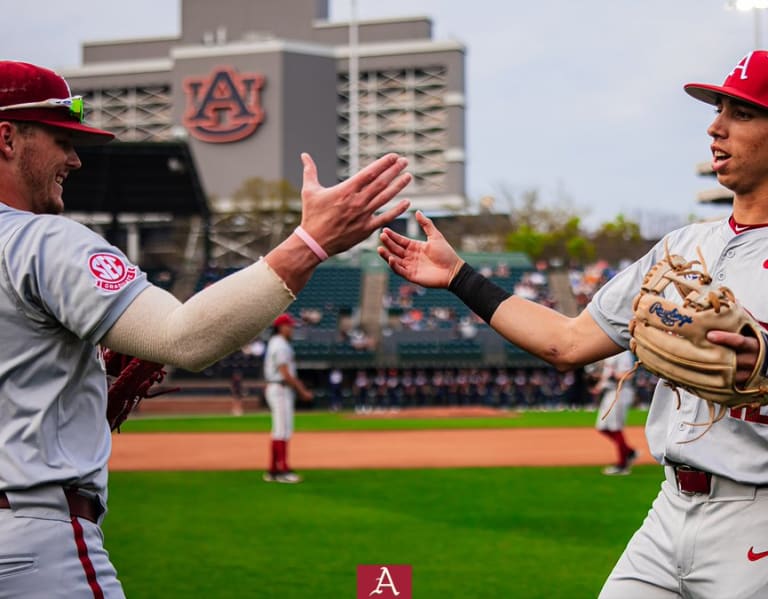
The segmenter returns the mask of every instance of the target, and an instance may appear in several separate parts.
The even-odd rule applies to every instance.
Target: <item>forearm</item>
[[[243,346],[267,327],[296,297],[266,261],[262,260],[217,282],[201,291],[182,304],[170,294],[156,287],[150,287],[136,298],[102,340],[103,345],[119,352],[195,371],[199,371]]]
[[[586,311],[576,318],[570,318],[539,304],[514,296],[478,273],[468,265],[463,264],[452,277],[448,289],[460,298],[465,304],[509,341],[548,362],[560,370],[567,370],[618,352],[620,348],[601,330]]]
[[[490,321],[492,328],[515,345],[540,358],[562,371],[569,370],[585,364],[591,363],[622,351],[598,326],[586,310],[578,316],[571,318],[540,304],[513,295],[498,306]]]

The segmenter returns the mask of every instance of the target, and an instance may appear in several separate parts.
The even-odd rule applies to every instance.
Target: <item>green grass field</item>
[[[630,477],[604,477],[597,467],[491,468],[416,470],[305,470],[306,481],[300,485],[263,484],[260,471],[210,472],[113,472],[110,481],[110,512],[105,522],[106,545],[130,599],[165,597],[325,599],[356,597],[356,567],[361,564],[411,564],[415,599],[446,598],[565,599],[594,598],[633,531],[639,527],[664,476],[658,466],[636,467]],[[354,419],[347,413],[299,413],[296,431],[338,430],[594,426],[595,412],[528,412],[515,417],[443,419]],[[125,424],[123,431],[268,431],[269,415],[256,414],[242,417],[133,418]],[[643,424],[646,412],[636,411],[630,415],[630,424]]]
[[[395,418],[377,417],[355,417],[351,412],[299,412],[296,416],[296,431],[396,430],[522,428],[561,427],[593,427],[596,420],[596,410],[579,411],[534,411],[501,413],[497,416],[449,418],[408,418],[401,415]],[[122,432],[268,432],[270,428],[270,416],[268,412],[259,412],[235,418],[228,415],[214,416],[134,417],[121,426]],[[627,422],[628,426],[639,426],[645,423],[647,411],[631,410]]]
[[[111,477],[110,512],[105,523],[106,544],[130,598],[182,597],[195,598],[355,598],[358,564],[410,564],[413,568],[413,598],[528,598],[565,599],[594,598],[630,535],[640,524],[662,479],[660,467],[637,467],[630,477],[604,477],[597,468],[491,468],[427,470],[308,471],[302,485],[264,484],[259,472],[115,473]]]

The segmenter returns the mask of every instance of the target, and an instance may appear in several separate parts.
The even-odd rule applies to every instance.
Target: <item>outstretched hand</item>
[[[322,187],[318,180],[317,167],[308,153],[302,153],[301,158],[303,164],[302,207],[302,218],[301,225],[320,245],[330,255],[339,254],[369,237],[373,232],[390,222],[407,210],[410,204],[408,200],[401,200],[392,208],[380,214],[376,213],[410,183],[412,175],[402,172],[407,165],[407,160],[392,153],[381,157],[346,180],[332,187]]]
[[[388,228],[384,229],[380,237],[382,244],[378,249],[378,253],[387,263],[393,272],[412,282],[424,287],[447,288],[453,278],[462,266],[463,262],[442,234],[422,212],[417,211],[415,216],[417,221],[426,235],[426,241],[414,240],[399,234]]]

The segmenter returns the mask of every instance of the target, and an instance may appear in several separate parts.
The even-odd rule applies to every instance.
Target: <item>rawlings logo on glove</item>
[[[677,391],[679,387],[704,399],[709,405],[711,420],[707,423],[691,423],[698,426],[706,426],[705,433],[727,413],[726,408],[753,407],[768,404],[768,382],[762,371],[766,356],[766,343],[762,326],[739,304],[731,290],[726,287],[714,287],[699,249],[699,260],[687,261],[679,255],[670,255],[666,248],[666,256],[649,270],[633,303],[634,317],[628,326],[631,335],[630,348],[637,358],[638,364],[665,380],[665,384]],[[737,356],[734,349],[707,341],[706,334],[712,330],[729,331],[756,338],[759,345],[759,355],[752,373],[744,384],[736,384]],[[671,283],[678,294],[664,293]],[[721,408],[716,415],[716,405]]]
[[[166,375],[163,364],[128,356],[105,348],[102,354],[109,383],[107,409],[106,417],[111,430],[119,429],[120,425],[127,419],[133,409],[145,398],[151,398],[163,394],[178,391],[180,388],[157,388],[153,389],[154,385],[161,383]]]

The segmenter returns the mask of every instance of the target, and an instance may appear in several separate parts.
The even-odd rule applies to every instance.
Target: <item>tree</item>
[[[543,207],[537,190],[528,190],[522,194],[520,202],[515,202],[511,195],[506,198],[513,208],[510,214],[510,220],[517,226],[506,238],[506,248],[510,251],[520,251],[525,253],[533,260],[543,259],[573,262],[583,262],[594,258],[594,247],[581,228],[581,218],[573,208],[563,203],[555,207]],[[514,206],[519,203],[519,207]]]

